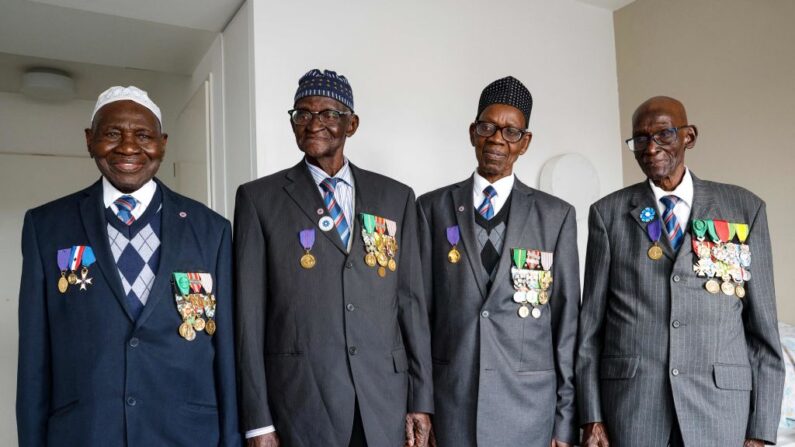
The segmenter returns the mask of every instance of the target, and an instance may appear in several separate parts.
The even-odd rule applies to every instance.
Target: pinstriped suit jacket
[[[751,275],[745,299],[706,292],[703,279],[694,274],[690,230],[677,253],[663,236],[664,257],[651,261],[645,252],[651,244],[639,216],[642,208],[655,206],[655,198],[647,182],[636,184],[603,198],[591,207],[583,300],[580,315],[578,358],[576,377],[581,423],[601,421],[606,424],[612,447],[667,447],[674,418],[677,417],[686,446],[741,446],[745,437],[775,442],[785,375],[778,333],[770,242],[764,201],[741,187],[699,180],[694,176],[694,196],[691,219],[721,219],[750,225],[748,241],[752,254]]]

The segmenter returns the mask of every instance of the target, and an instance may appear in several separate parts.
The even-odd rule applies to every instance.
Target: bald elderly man
[[[134,87],[112,87],[99,96],[85,136],[89,153],[96,163],[102,178],[85,189],[26,212],[22,237],[23,265],[19,302],[19,354],[17,396],[17,426],[20,447],[93,446],[240,446],[241,440],[237,421],[232,317],[231,260],[231,231],[229,222],[203,205],[173,192],[154,177],[165,154],[167,136],[162,130],[160,109],[142,90]]]
[[[584,425],[582,445],[589,447],[741,446],[754,447],[775,443],[785,374],[777,327],[771,248],[764,201],[741,187],[701,180],[685,164],[686,151],[694,148],[698,134],[696,126],[689,123],[683,104],[670,97],[653,97],[639,106],[632,117],[633,135],[626,142],[647,180],[616,192],[595,203],[590,210],[584,293],[580,316],[578,357],[576,375],[581,421]]]

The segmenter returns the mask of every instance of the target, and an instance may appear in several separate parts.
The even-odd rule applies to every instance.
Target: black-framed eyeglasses
[[[692,128],[692,125],[686,125],[684,126],[667,128],[650,135],[641,135],[635,136],[626,140],[625,141],[630,151],[635,152],[643,151],[648,147],[650,142],[652,141],[659,146],[668,146],[677,142],[678,140],[678,131],[687,128]]]
[[[317,116],[321,123],[327,125],[333,125],[337,124],[342,116],[350,115],[354,112],[348,112],[332,109],[328,109],[317,112],[312,112],[305,109],[292,109],[287,112],[291,117],[292,122],[297,125],[301,126],[309,124],[314,116]]]
[[[477,121],[475,124],[475,131],[477,135],[484,137],[491,137],[499,130],[501,133],[503,138],[506,142],[513,143],[517,142],[526,134],[530,132],[528,131],[512,127],[499,127],[491,122],[481,121]]]

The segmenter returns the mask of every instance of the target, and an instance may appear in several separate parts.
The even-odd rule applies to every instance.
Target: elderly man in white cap
[[[231,259],[231,234],[229,222],[203,205],[175,193],[154,177],[165,153],[167,135],[162,132],[161,112],[145,91],[132,87],[112,87],[100,95],[91,118],[91,127],[85,131],[88,150],[103,177],[87,188],[26,212],[22,238],[23,264],[19,305],[19,352],[17,398],[17,423],[19,446],[239,446],[241,441],[237,423],[232,316]]]

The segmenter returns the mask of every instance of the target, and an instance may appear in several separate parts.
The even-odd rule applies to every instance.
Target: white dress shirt
[[[694,193],[693,180],[688,168],[687,167],[681,183],[672,191],[665,191],[657,186],[649,179],[649,183],[654,194],[659,215],[661,218],[666,207],[660,199],[665,196],[674,195],[680,199],[674,207],[673,211],[682,230],[683,234],[686,232],[692,206]],[[667,233],[664,224],[663,227]]]
[[[118,206],[114,203],[120,196],[129,195],[136,199],[137,203],[135,207],[131,212],[132,215],[136,220],[141,217],[152,200],[157,188],[157,184],[151,179],[140,188],[132,193],[127,194],[123,193],[116,188],[103,175],[102,179],[103,187],[103,200],[105,208],[110,207],[114,214],[118,215]]]
[[[473,177],[474,178],[473,187],[473,202],[474,208],[476,211],[485,198],[483,191],[489,185],[493,186],[497,193],[492,199],[494,215],[498,214],[509,197],[515,181],[515,176],[513,173],[510,175],[498,180],[493,184],[484,178],[475,170]]]

